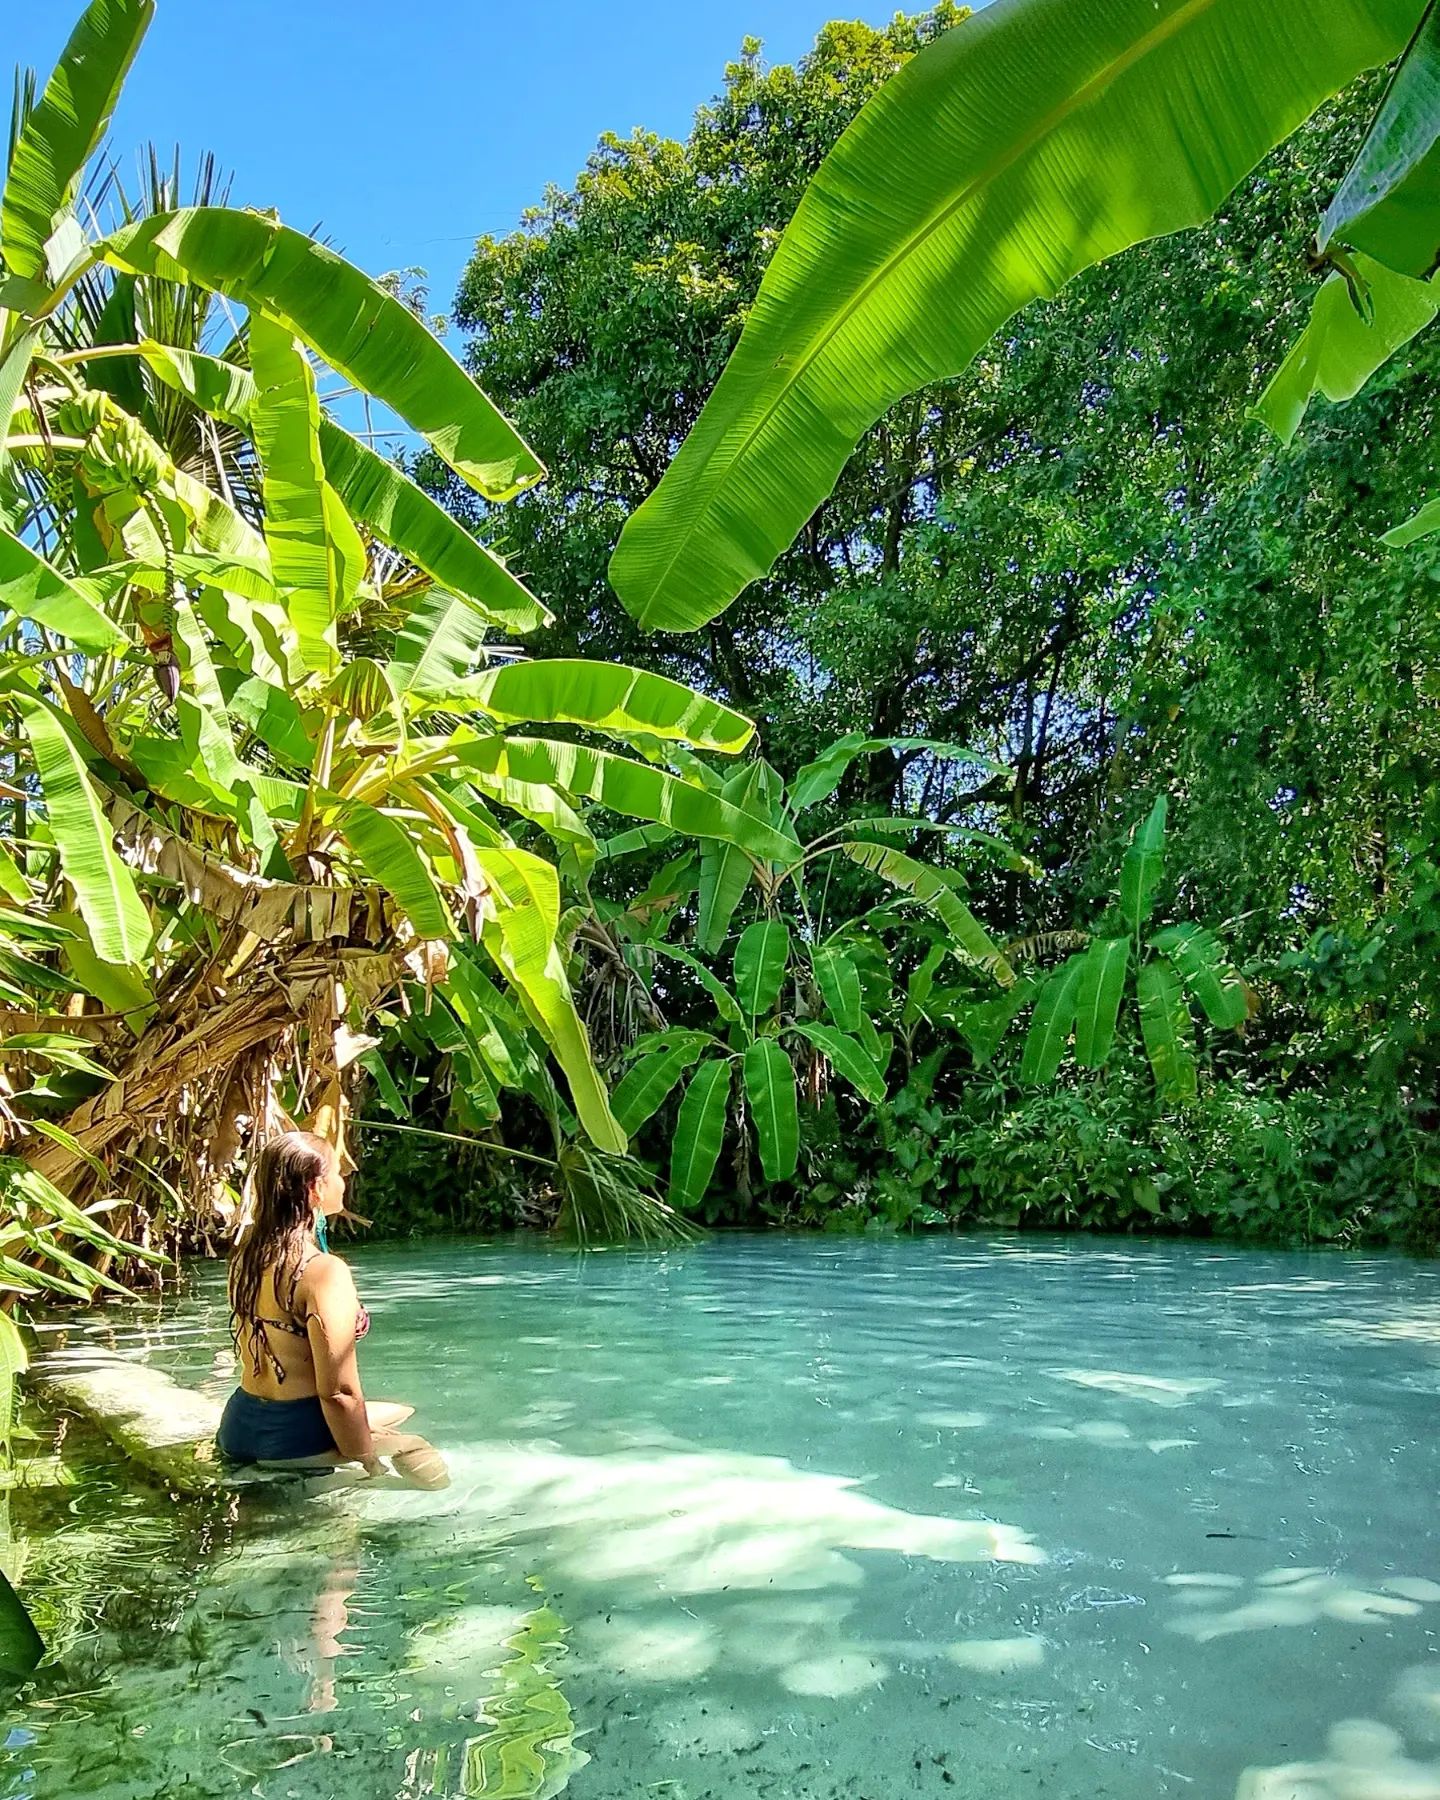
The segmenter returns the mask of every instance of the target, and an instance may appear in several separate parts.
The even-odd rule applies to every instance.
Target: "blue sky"
[[[370,273],[417,264],[430,270],[432,307],[448,311],[459,273],[477,234],[510,230],[549,181],[568,186],[601,132],[646,127],[681,136],[697,106],[713,95],[746,33],[763,38],[768,62],[793,61],[833,15],[887,20],[896,4],[828,0],[531,0],[529,4],[489,5],[473,0],[162,0],[115,120],[111,143],[129,170],[135,148],[152,137],[167,149],[178,141],[189,160],[210,149],[234,175],[234,203],[276,207],[287,224],[320,232]],[[11,1],[0,56],[49,72],[83,0]]]

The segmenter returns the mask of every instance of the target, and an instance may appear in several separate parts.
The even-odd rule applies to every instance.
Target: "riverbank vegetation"
[[[82,1297],[228,1239],[250,1146],[290,1120],[326,1130],[359,1162],[356,1206],[383,1230],[556,1223],[581,1240],[750,1221],[855,1229],[974,1224],[1214,1231],[1301,1241],[1432,1244],[1437,1190],[1437,614],[1428,498],[1437,491],[1430,186],[1434,107],[1399,105],[1433,58],[1418,4],[1184,8],[1114,5],[1071,40],[1047,0],[972,19],[949,4],[883,28],[830,25],[797,67],[768,67],[749,43],[685,141],[606,137],[570,192],[549,191],[512,236],[480,240],[455,300],[457,366],[405,274],[378,283],[269,215],[230,210],[212,172],[188,207],[158,158],[135,196],[93,161],[151,1],[92,4],[50,84],[20,87],[4,198],[0,300],[0,887],[0,1285],[11,1298]],[[394,462],[373,450],[373,410],[395,415],[409,448]],[[1277,69],[1266,33],[1281,27],[1305,52]]]

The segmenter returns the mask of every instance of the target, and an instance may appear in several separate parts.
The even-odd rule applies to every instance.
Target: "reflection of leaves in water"
[[[495,1672],[499,1684],[494,1694],[483,1702],[480,1716],[492,1727],[485,1735],[466,1740],[461,1791],[465,1796],[499,1800],[549,1800],[567,1787],[571,1776],[591,1759],[575,1745],[573,1714],[552,1667],[565,1653],[566,1626],[548,1603],[529,1613],[505,1645],[515,1654]]]

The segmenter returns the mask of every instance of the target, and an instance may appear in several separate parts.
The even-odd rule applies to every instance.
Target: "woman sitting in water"
[[[311,1132],[286,1132],[263,1147],[253,1168],[251,1221],[232,1258],[229,1287],[236,1346],[242,1365],[241,1385],[227,1402],[216,1439],[223,1455],[236,1463],[316,1467],[358,1461],[370,1475],[384,1474],[384,1456],[410,1484],[435,1488],[449,1481],[442,1457],[423,1439],[394,1431],[414,1410],[406,1405],[364,1402],[357,1364],[357,1345],[370,1326],[347,1264],[326,1250],[325,1221],[343,1210],[345,1181],[335,1149]]]

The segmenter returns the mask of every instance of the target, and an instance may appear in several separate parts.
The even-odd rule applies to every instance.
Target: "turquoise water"
[[[57,1459],[44,1442],[10,1507],[26,1588],[57,1653],[37,1684],[8,1709],[0,1796],[396,1800],[477,1793],[702,1800],[971,1795],[1376,1800],[1440,1796],[1440,1268],[1402,1260],[1045,1239],[861,1241],[735,1236],[676,1253],[573,1256],[544,1246],[449,1242],[355,1249],[351,1258],[375,1323],[362,1363],[370,1396],[409,1399],[455,1472],[450,1491],[176,1503],[141,1487],[103,1449],[72,1430]],[[96,1346],[147,1359],[222,1393],[230,1377],[217,1271],[205,1269],[181,1300],[48,1332],[47,1353],[84,1358]]]

